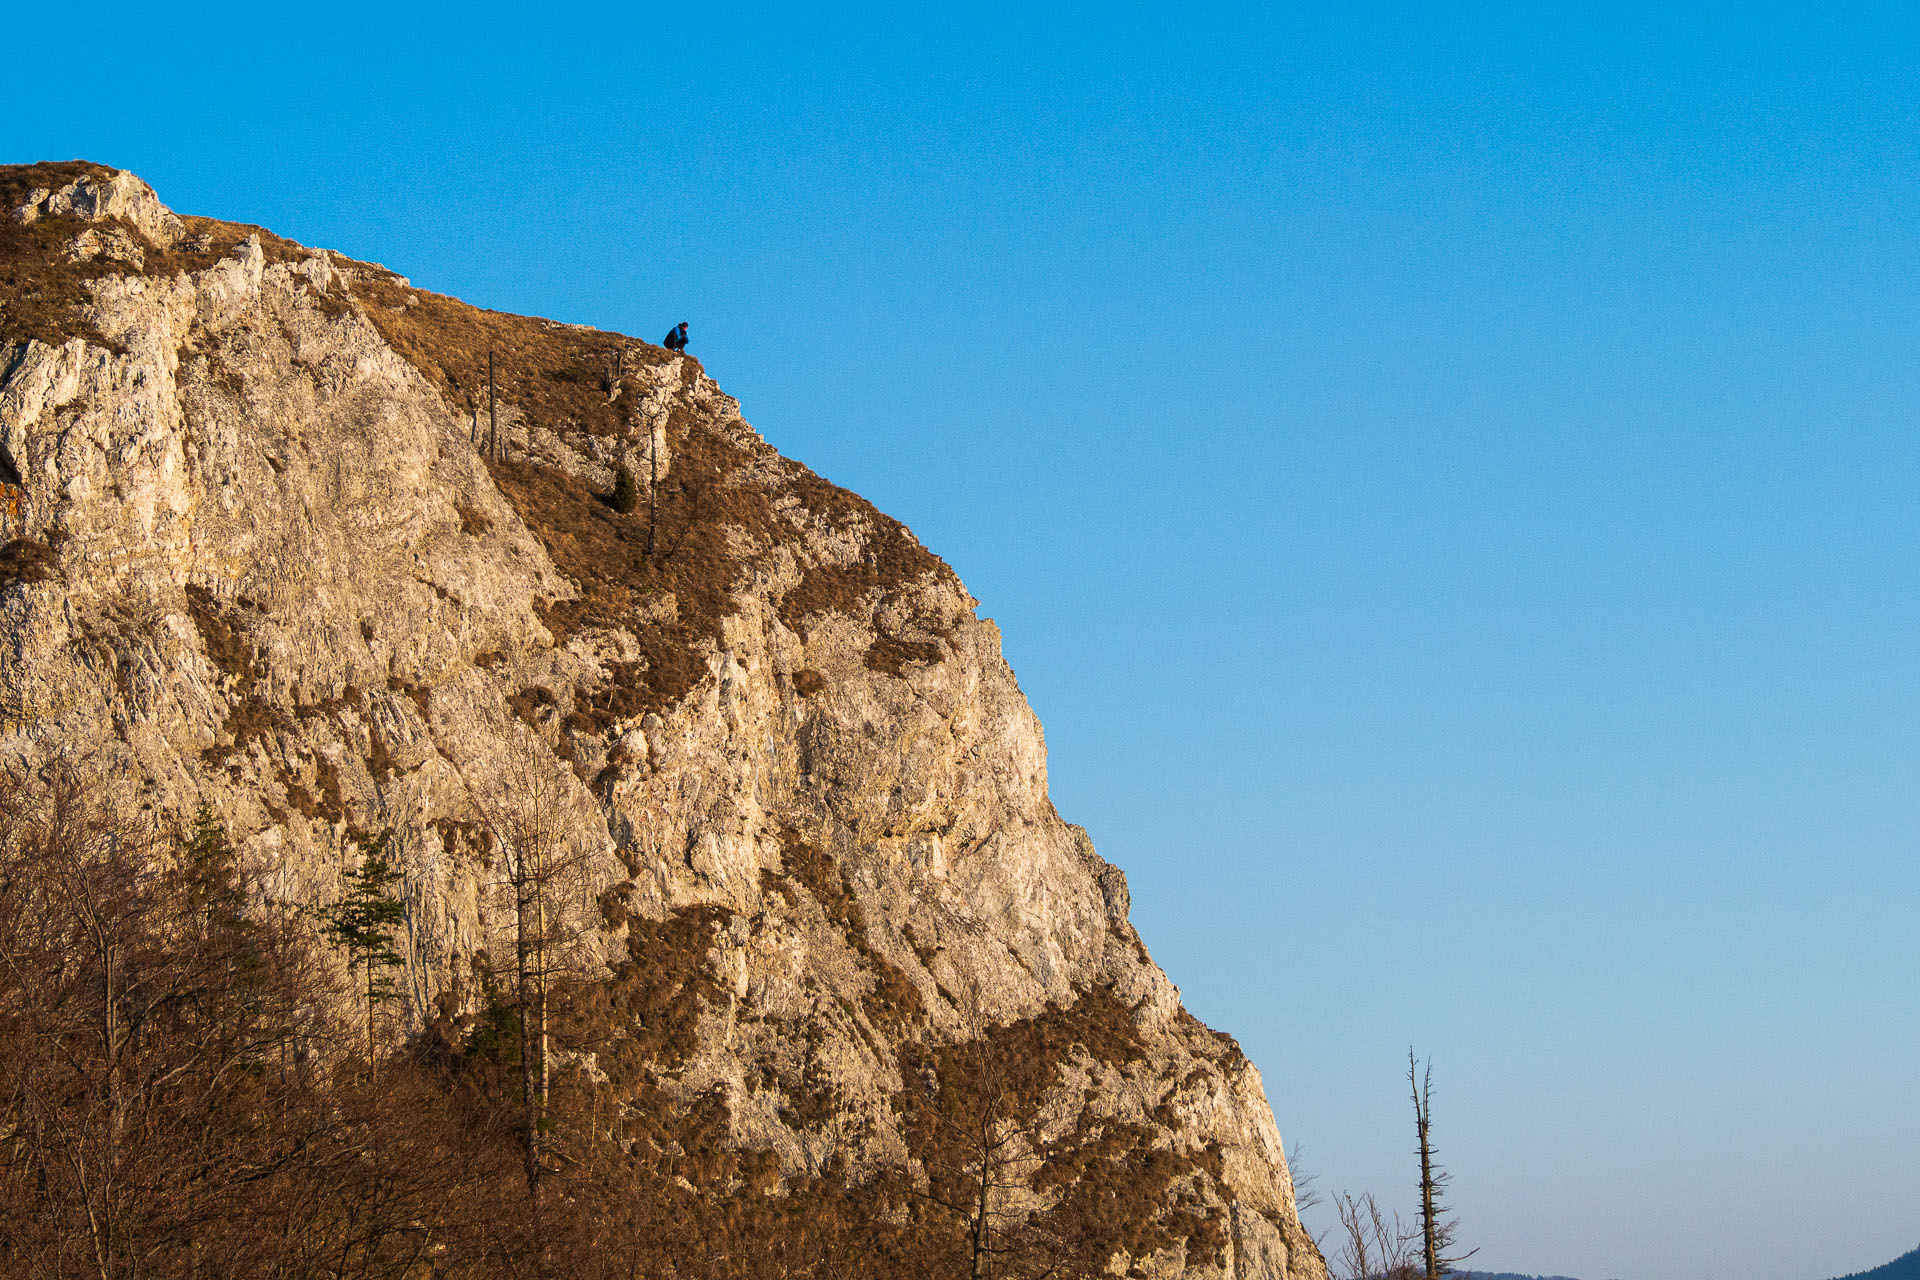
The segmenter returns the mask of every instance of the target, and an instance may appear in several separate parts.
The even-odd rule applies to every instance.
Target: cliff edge
[[[336,900],[359,832],[390,831],[404,880],[404,1034],[471,1017],[483,998],[475,967],[503,931],[496,814],[532,792],[577,858],[578,965],[600,992],[595,1040],[575,1063],[649,1124],[651,1149],[703,1153],[683,1180],[693,1194],[773,1196],[897,1175],[909,1196],[939,1143],[937,1097],[967,1070],[967,1047],[988,1038],[1024,1063],[1005,1104],[1048,1153],[1023,1174],[1024,1211],[1102,1235],[1113,1274],[1322,1280],[1258,1074],[1232,1041],[1192,1019],[1128,922],[1127,883],[1049,803],[1042,732],[965,587],[901,525],[766,445],[696,361],[620,335],[482,310],[418,288],[394,272],[228,222],[176,215],[133,175],[77,162],[0,169],[0,764],[65,754],[160,822],[211,809],[285,902]],[[608,499],[622,467],[638,482],[638,506],[624,514]]]

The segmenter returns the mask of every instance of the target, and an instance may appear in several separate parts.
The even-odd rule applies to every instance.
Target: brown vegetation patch
[[[531,421],[559,432],[568,427],[593,435],[614,435],[628,430],[632,399],[609,400],[606,374],[616,351],[627,370],[672,359],[662,348],[624,336],[540,319],[484,310],[451,297],[415,288],[395,274],[374,264],[354,263],[351,289],[364,314],[385,340],[439,390],[451,410],[465,417],[478,410],[482,432],[487,429],[489,352],[494,354],[494,388],[498,400],[518,406]]]
[[[0,345],[36,340],[56,347],[76,337],[117,351],[88,317],[94,280],[129,274],[158,278],[214,266],[250,235],[257,235],[269,263],[304,260],[309,254],[303,247],[257,227],[198,217],[182,217],[187,233],[178,246],[158,246],[144,239],[134,228],[113,218],[92,221],[73,215],[42,217],[29,224],[16,220],[15,211],[35,188],[58,190],[83,177],[111,178],[114,169],[79,161],[21,166],[0,166]],[[67,245],[87,227],[121,230],[139,246],[143,262],[137,267],[102,256],[86,261],[72,261]],[[314,302],[330,314],[342,314],[348,305],[343,298],[314,295]]]
[[[279,707],[258,696],[243,696],[234,702],[227,715],[225,729],[234,736],[234,744],[230,750],[235,753],[241,752],[251,742],[277,732],[290,731],[293,727],[286,715]]]
[[[364,694],[355,684],[346,683],[339,694],[326,697],[313,702],[296,702],[293,713],[300,719],[330,719],[344,709],[358,709],[364,705]]]
[[[611,924],[627,926],[627,954],[607,982],[582,992],[567,1017],[577,1036],[596,1042],[600,1065],[617,1082],[634,1086],[654,1079],[656,1072],[672,1073],[683,1067],[699,1047],[698,1025],[705,1008],[723,997],[709,960],[717,935],[733,917],[731,912],[720,906],[693,907],[657,921],[631,915],[617,892],[602,906]]]
[[[537,729],[542,728],[557,704],[554,694],[544,686],[529,686],[507,697],[508,705],[521,720]]]
[[[581,596],[544,607],[540,617],[561,642],[579,629],[624,627],[634,633],[646,664],[637,681],[633,713],[665,710],[683,699],[708,673],[707,654],[722,642],[722,621],[735,612],[733,593],[762,555],[799,536],[774,507],[764,464],[776,456],[710,424],[690,422],[671,426],[675,465],[658,493],[654,556],[647,557],[647,514],[621,515],[578,479],[541,465],[522,461],[489,463],[492,475],[525,524],[543,541],[556,565],[576,580]],[[826,573],[801,600],[810,607],[835,609],[948,569],[895,522],[796,464],[779,463],[781,487],[799,492],[811,511],[868,526],[878,549],[865,570]],[[671,620],[638,622],[634,616],[642,604],[671,593],[676,610]]]
[[[370,773],[377,782],[383,782],[393,775],[402,771],[401,766],[394,756],[385,736],[376,725],[369,730],[369,749],[365,762]]]
[[[580,598],[539,607],[540,618],[560,643],[581,629],[633,626],[645,666],[637,672],[632,705],[636,710],[664,710],[679,701],[706,675],[706,653],[720,635],[719,621],[732,611],[729,591],[734,575],[723,536],[701,537],[690,547],[684,538],[670,553],[647,560],[644,517],[619,516],[575,478],[526,461],[490,463],[493,477],[523,521],[544,543],[553,562],[577,582]],[[679,608],[676,619],[641,625],[633,617],[647,596],[674,591]]]
[[[339,771],[330,760],[323,756],[316,761],[316,780],[321,789],[320,816],[330,822],[344,820],[347,815],[346,805],[343,798]]]
[[[1189,1043],[1199,1052],[1212,1058],[1225,1072],[1236,1072],[1246,1066],[1248,1061],[1236,1039],[1230,1034],[1208,1027],[1181,1005],[1176,1016],[1178,1024]]]
[[[1108,1250],[1123,1248],[1136,1258],[1184,1243],[1187,1266],[1224,1265],[1229,1242],[1225,1208],[1208,1203],[1204,1191],[1210,1187],[1219,1200],[1225,1200],[1222,1163],[1217,1143],[1189,1152],[1156,1146],[1154,1131],[1132,1124],[1088,1121],[1083,1115],[1081,1126],[1053,1146],[1034,1178],[1036,1189],[1056,1194],[1055,1202],[1041,1220],[1047,1228],[1065,1238],[1101,1241]]]
[[[920,992],[904,972],[873,947],[864,914],[855,895],[849,890],[838,862],[830,854],[807,841],[791,829],[782,834],[782,860],[786,875],[802,884],[821,907],[828,919],[839,926],[848,945],[858,954],[873,978],[873,985],[861,998],[869,1018],[876,1027],[901,1035],[924,1021],[925,1009]],[[769,872],[762,872],[762,888],[780,892],[791,901],[791,895]]]
[[[806,571],[799,585],[784,598],[780,612],[783,621],[796,632],[805,618],[824,613],[837,613],[858,618],[899,585],[917,580],[938,565],[945,567],[897,522],[882,517],[883,522],[871,530],[865,558],[852,565],[815,565]]]
[[[482,512],[465,503],[455,503],[455,509],[460,519],[463,531],[470,536],[483,536],[491,530],[493,524]]]
[[[40,542],[28,539],[14,539],[0,547],[0,592],[16,584],[31,584],[55,581],[59,576],[57,558],[51,548]]]
[[[822,1050],[826,1038],[816,1017],[794,1023],[792,1030],[805,1043],[806,1049],[802,1070],[798,1078],[778,1081],[782,1099],[775,1107],[783,1123],[798,1129],[817,1129],[827,1125],[848,1109],[844,1093],[828,1072]]]
[[[610,662],[608,666],[609,677],[606,687],[599,691],[575,689],[574,708],[565,721],[566,727],[576,735],[591,736],[604,735],[614,724],[637,717],[648,708],[647,685],[642,678],[643,664],[630,662]]]
[[[903,1075],[910,1083],[894,1100],[910,1146],[937,1180],[978,1165],[966,1144],[967,1133],[1025,1131],[1031,1136],[1011,1166],[1051,1203],[1009,1235],[1040,1265],[1064,1267],[1069,1274],[1100,1274],[1117,1249],[1139,1257],[1184,1245],[1189,1266],[1223,1261],[1229,1241],[1220,1202],[1225,1200],[1221,1158],[1216,1145],[1184,1150],[1161,1146],[1162,1136],[1151,1128],[1096,1114],[1092,1092],[1079,1099],[1080,1110],[1067,1130],[1048,1137],[1036,1125],[1042,1108],[1065,1084],[1064,1067],[1079,1057],[1120,1068],[1145,1056],[1132,1013],[1108,988],[1085,991],[1072,1005],[1052,1004],[1033,1017],[983,1029],[975,1039],[935,1048],[911,1045],[903,1055]]]
[[[289,799],[300,813],[307,818],[330,825],[347,819],[347,810],[341,789],[341,780],[337,768],[323,756],[316,759],[315,784],[320,788],[320,795],[317,799],[301,781],[283,772],[282,781]]]
[[[237,680],[251,680],[257,677],[256,653],[241,624],[230,617],[218,598],[206,587],[190,583],[186,589],[188,613],[201,637],[207,657],[221,672]],[[250,608],[252,603],[239,598],[235,603],[242,609]]]
[[[1061,1083],[1063,1067],[1079,1056],[1117,1068],[1144,1058],[1144,1046],[1133,1020],[1134,1010],[1120,1001],[1108,987],[1087,989],[1070,1006],[1051,1002],[1036,1015],[984,1029],[976,1039],[938,1047],[916,1046],[908,1055],[916,1067],[932,1069],[948,1111],[978,1108],[989,1085],[1005,1093],[1009,1116],[1023,1122],[1032,1120],[1050,1092]],[[922,1124],[930,1117],[908,1106],[907,1117]],[[911,1103],[915,1095],[910,1089],[900,1102]]]
[[[202,584],[189,584],[186,589],[187,612],[201,638],[204,650],[215,667],[239,685],[231,697],[223,728],[234,739],[229,746],[208,748],[201,755],[211,763],[222,763],[244,753],[249,744],[274,733],[294,731],[292,717],[256,692],[261,673],[257,650],[247,634],[243,614],[260,612],[258,603],[240,595],[225,603]]]
[[[782,621],[798,634],[806,634],[808,618],[831,613],[866,621],[871,611],[900,587],[925,575],[935,564],[943,571],[947,567],[923,548],[899,522],[882,517],[872,528],[865,558],[852,565],[815,565],[807,570],[798,586],[782,601],[779,612]],[[869,670],[899,678],[911,664],[939,662],[952,636],[953,620],[920,616],[909,624],[930,638],[909,638],[873,620],[876,635],[864,658]]]
[[[940,660],[945,651],[939,642],[927,640],[911,640],[881,633],[869,647],[864,660],[868,669],[898,678],[903,677],[910,665],[935,663]]]

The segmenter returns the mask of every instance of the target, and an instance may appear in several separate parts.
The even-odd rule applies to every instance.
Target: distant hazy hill
[[[1836,1278],[1836,1280],[1920,1280],[1920,1249],[1916,1249],[1882,1266]],[[1555,1276],[1531,1276],[1514,1273],[1471,1272],[1460,1274],[1460,1280],[1571,1280],[1567,1277]]]
[[[1837,1280],[1920,1280],[1920,1249],[1916,1249],[1888,1263],[1870,1270],[1851,1274]]]

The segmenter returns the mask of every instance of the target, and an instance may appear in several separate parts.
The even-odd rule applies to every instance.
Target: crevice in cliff
[[[58,560],[52,549],[44,543],[29,539],[14,539],[0,546],[0,592],[17,584],[27,585],[55,581],[58,577]]]

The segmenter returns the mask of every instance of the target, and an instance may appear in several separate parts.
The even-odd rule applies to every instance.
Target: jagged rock
[[[358,830],[395,831],[409,909],[406,983],[413,1026],[470,998],[469,964],[502,930],[484,819],[537,769],[556,781],[557,807],[589,870],[578,907],[592,967],[688,921],[662,959],[699,974],[688,1045],[647,1067],[645,1086],[672,1097],[722,1096],[735,1145],[773,1153],[786,1176],[912,1166],[916,1149],[896,1101],[939,1067],[930,1055],[984,1033],[1032,1037],[1049,1070],[1035,1110],[1169,1156],[1142,1194],[1185,1206],[1185,1235],[1141,1236],[1141,1274],[1313,1279],[1325,1273],[1295,1214],[1290,1176],[1258,1075],[1230,1040],[1193,1021],[1129,924],[1126,880],[1048,800],[1044,740],[986,621],[954,574],[900,525],[769,448],[694,360],[616,335],[475,310],[371,265],[292,245],[258,229],[172,214],[138,178],[87,165],[0,170],[17,229],[0,247],[68,310],[0,299],[0,761],[59,748],[162,817],[213,807],[286,900],[331,900]],[[659,459],[658,528],[602,501],[623,461],[646,483],[649,451]],[[487,352],[498,365],[496,402],[487,401]],[[602,373],[621,352],[617,395]]]
[[[69,217],[94,222],[110,220],[127,224],[141,239],[168,248],[180,239],[184,230],[182,221],[162,204],[150,186],[131,173],[123,171],[84,173],[56,189],[35,186],[12,212],[17,221],[28,223],[47,217]]]

